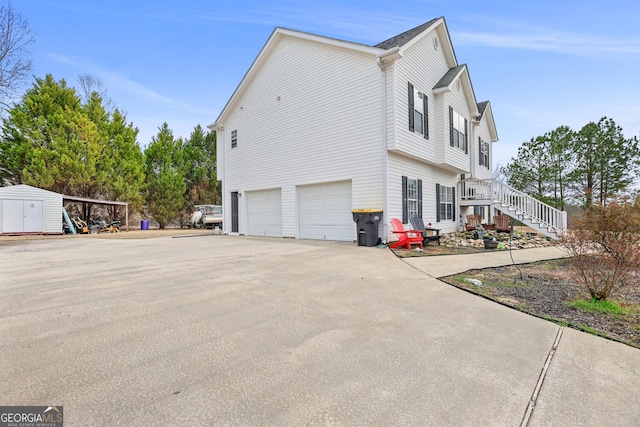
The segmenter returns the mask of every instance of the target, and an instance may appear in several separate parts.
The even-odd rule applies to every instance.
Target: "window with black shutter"
[[[402,176],[402,219],[404,224],[409,224],[411,217],[417,217],[422,218],[422,180],[409,178],[405,176]]]
[[[413,132],[423,134],[425,139],[429,139],[428,108],[428,98],[426,94],[417,90],[412,83],[408,83],[408,106],[409,130]]]

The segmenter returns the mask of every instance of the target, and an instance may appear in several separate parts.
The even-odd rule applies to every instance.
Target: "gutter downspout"
[[[387,74],[386,71],[387,63],[378,58],[377,60],[378,65],[381,69],[382,120],[382,152],[383,188],[383,218],[382,234],[384,243],[388,242],[388,217],[389,213],[388,178],[388,164],[387,141],[387,112],[386,81]]]

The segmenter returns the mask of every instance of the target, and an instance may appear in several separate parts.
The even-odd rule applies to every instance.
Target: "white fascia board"
[[[465,92],[471,95],[470,99],[466,96],[469,109],[473,118],[479,115],[479,113],[475,93],[473,87],[469,74],[467,66],[465,65],[461,72],[457,77],[462,83],[465,88]]]
[[[496,142],[499,140],[492,110],[491,105],[489,101],[487,101],[487,105],[483,114],[483,119],[487,122],[491,137],[491,142]]]

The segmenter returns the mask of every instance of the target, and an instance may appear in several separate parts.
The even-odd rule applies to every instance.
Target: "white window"
[[[465,118],[459,114],[454,110],[452,113],[452,123],[453,131],[452,135],[453,141],[453,146],[461,149],[466,151],[466,133]]]
[[[453,220],[453,187],[440,186],[439,209],[439,216],[440,220]]]
[[[231,148],[235,148],[237,145],[237,130],[232,130],[231,133]]]
[[[490,168],[489,157],[489,144],[485,141],[480,138],[479,139],[479,164],[480,166],[484,166],[488,168]]]
[[[414,106],[414,114],[415,132],[423,134],[424,115],[423,94],[415,89],[414,90],[414,99],[416,100]]]
[[[418,133],[423,135],[425,139],[429,139],[428,107],[428,96],[414,87],[412,83],[408,83],[408,96],[409,130],[412,132]]]
[[[409,219],[413,217],[418,217],[418,205],[419,201],[418,192],[418,179],[407,179],[407,211]]]

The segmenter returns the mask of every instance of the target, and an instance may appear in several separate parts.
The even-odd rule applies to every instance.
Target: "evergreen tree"
[[[575,153],[577,166],[571,175],[576,193],[576,200],[587,208],[595,204],[606,205],[607,201],[613,197],[623,194],[630,189],[637,172],[640,161],[640,149],[636,138],[629,139],[625,138],[620,127],[611,119],[604,117],[597,123],[591,122],[584,126],[578,133],[573,146]]]
[[[185,140],[183,146],[185,165],[186,203],[185,208],[188,213],[192,212],[194,205],[203,204],[220,204],[220,198],[216,174],[216,132],[205,132],[201,126],[197,125],[194,129],[189,138]]]
[[[152,138],[151,142],[144,152],[145,158],[145,172],[147,181],[146,196],[148,213],[158,222],[160,228],[164,229],[168,223],[178,218],[185,202],[184,196],[186,191],[183,153],[180,139],[175,139],[166,122],[159,129],[158,134]]]
[[[51,75],[47,75],[45,79],[36,79],[36,83],[24,96],[21,102],[9,111],[8,117],[3,120],[3,136],[0,145],[0,169],[3,181],[11,184],[24,183],[62,193],[90,197],[95,196],[95,190],[103,181],[98,169],[96,160],[101,151],[100,146],[100,133],[95,123],[91,121],[83,109],[79,98],[73,88],[67,86],[65,80],[55,81]]]

